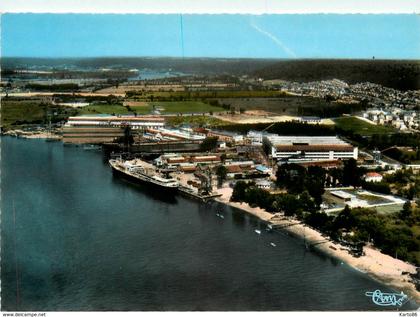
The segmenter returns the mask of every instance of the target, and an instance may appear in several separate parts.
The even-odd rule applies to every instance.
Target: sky
[[[245,13],[250,14],[273,13],[387,13],[420,13],[420,1],[416,0],[1,0],[0,5],[0,12],[61,12],[70,13],[92,12],[111,13]]]
[[[1,15],[1,56],[42,57],[85,57],[108,56],[158,56],[189,57],[240,57],[263,58],[365,58],[406,59],[420,59],[420,16],[413,14],[390,14],[384,15],[362,14],[350,14],[344,15],[332,14],[240,15],[182,15],[182,24],[180,14],[165,15],[161,14],[148,15],[144,14],[13,14],[9,13]]]

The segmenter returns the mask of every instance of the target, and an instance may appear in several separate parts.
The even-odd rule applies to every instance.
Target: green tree
[[[343,185],[347,185],[356,186],[354,187],[360,186],[361,182],[361,172],[359,168],[357,166],[357,161],[352,158],[344,162],[343,175]]]
[[[399,218],[403,220],[406,220],[411,216],[412,212],[411,204],[408,200],[407,202],[405,202],[402,209],[399,213]]]
[[[207,138],[203,140],[203,141],[200,145],[200,150],[203,151],[210,151],[216,148],[217,146],[218,138],[216,137],[207,137]]]
[[[306,169],[299,165],[293,163],[291,164],[282,164],[278,169],[276,175],[276,182],[278,186],[282,188],[286,188],[290,193],[299,193],[303,192],[305,188],[305,183],[304,185],[306,174]]]
[[[218,165],[215,172],[218,178],[218,185],[221,186],[226,178],[227,174],[227,168],[223,165]]]
[[[295,195],[287,194],[281,194],[276,196],[275,200],[273,203],[274,210],[279,212],[280,211],[285,212],[283,213],[287,216],[294,216],[299,208],[299,200]]]
[[[348,205],[346,205],[344,209],[341,211],[339,213],[334,220],[334,227],[336,230],[343,229],[349,230],[355,226],[356,225],[356,221]]]
[[[244,201],[245,197],[245,193],[246,189],[250,186],[247,182],[242,181],[238,181],[235,185],[231,196],[230,201],[237,202],[239,202]]]

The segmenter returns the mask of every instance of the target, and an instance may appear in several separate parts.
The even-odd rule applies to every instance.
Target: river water
[[[239,310],[358,310],[397,309],[376,306],[364,292],[377,290],[392,292],[389,288],[374,281],[362,273],[323,255],[305,250],[301,241],[284,234],[264,231],[264,224],[253,217],[232,208],[217,204],[203,204],[180,197],[166,197],[144,186],[134,185],[115,177],[100,152],[86,150],[81,147],[67,147],[60,143],[2,137],[1,142],[1,238],[2,255],[1,262],[2,310],[9,310],[200,310],[224,311]],[[418,306],[409,301],[401,309],[413,309]],[[215,216],[218,212],[224,212],[225,219]],[[260,236],[253,231],[258,227],[263,231]]]

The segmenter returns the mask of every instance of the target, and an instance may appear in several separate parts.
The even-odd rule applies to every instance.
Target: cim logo
[[[372,292],[366,292],[365,295],[372,298],[372,302],[380,306],[398,306],[400,307],[408,301],[408,296],[402,292],[400,293],[384,293],[379,290],[376,290]]]

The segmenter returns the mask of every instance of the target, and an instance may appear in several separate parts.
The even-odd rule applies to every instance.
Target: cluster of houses
[[[391,108],[388,112],[381,109],[369,109],[363,113],[363,118],[371,121],[376,124],[381,125],[390,125],[400,130],[414,129],[417,130],[420,128],[420,121],[419,114],[415,111],[406,111],[399,108]]]
[[[298,95],[325,98],[328,96],[346,103],[356,103],[362,100],[366,100],[373,104],[381,104],[387,107],[395,107],[403,109],[412,109],[420,105],[420,91],[401,91],[376,84],[367,82],[354,84],[350,84],[338,79],[310,82],[299,82],[277,81],[270,80],[264,81],[263,85],[274,88],[280,89],[286,92]]]

